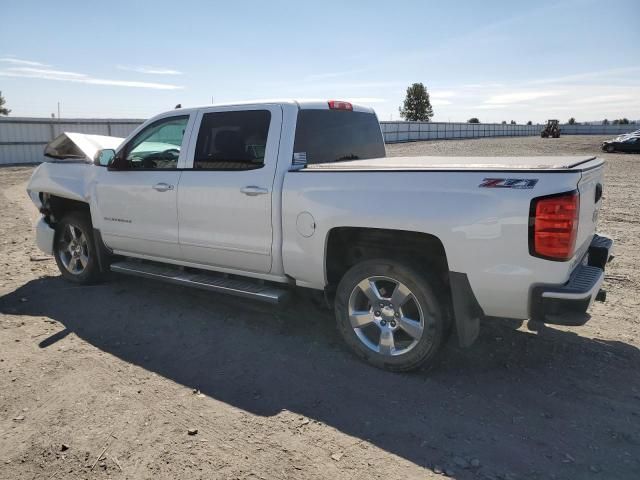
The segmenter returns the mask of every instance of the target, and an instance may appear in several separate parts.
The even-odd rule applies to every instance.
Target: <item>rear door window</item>
[[[376,116],[372,113],[338,110],[326,110],[304,109],[299,111],[297,122],[294,149],[294,155],[305,157],[308,164],[312,164],[385,157],[385,148],[379,123]]]
[[[245,111],[213,112],[204,114],[201,123],[196,146],[193,168],[209,170],[244,170],[260,168],[264,165],[264,160],[271,114],[268,110],[249,110]]]

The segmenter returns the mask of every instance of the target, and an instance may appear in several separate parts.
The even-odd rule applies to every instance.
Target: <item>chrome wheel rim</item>
[[[348,307],[349,321],[358,339],[369,349],[379,354],[387,356],[396,356],[404,354],[412,350],[418,343],[424,334],[425,327],[423,311],[415,296],[405,284],[393,278],[384,276],[375,276],[365,278],[356,285],[350,295]]]
[[[87,238],[80,228],[74,225],[67,224],[59,239],[58,250],[60,261],[68,272],[74,275],[79,275],[83,273],[87,266],[89,261],[89,254]]]

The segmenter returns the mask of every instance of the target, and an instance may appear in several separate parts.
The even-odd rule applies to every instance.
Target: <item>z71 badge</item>
[[[485,178],[479,186],[485,188],[501,188],[524,189],[533,189],[537,183],[539,179],[529,179],[507,178]]]

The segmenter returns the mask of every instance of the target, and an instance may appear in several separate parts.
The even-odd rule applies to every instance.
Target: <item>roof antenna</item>
[[[182,108],[182,105],[180,104],[178,104],[173,108],[178,109]]]

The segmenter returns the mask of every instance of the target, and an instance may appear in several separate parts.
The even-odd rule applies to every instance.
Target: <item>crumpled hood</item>
[[[119,137],[96,135],[68,132],[64,132],[47,144],[44,151],[44,155],[55,160],[71,161],[92,162],[95,155],[99,150],[107,148],[115,149],[122,143],[124,139]]]

